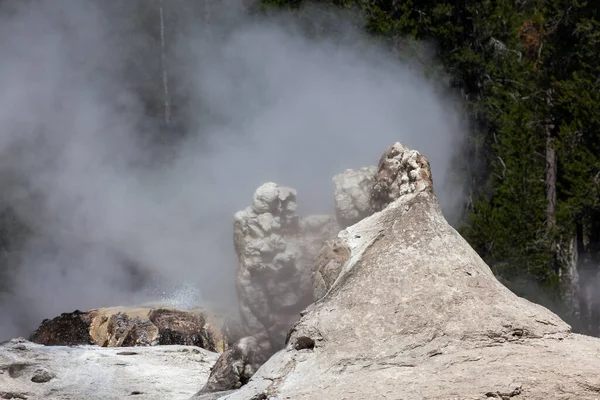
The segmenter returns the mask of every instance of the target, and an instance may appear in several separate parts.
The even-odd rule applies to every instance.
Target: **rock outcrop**
[[[255,337],[247,337],[241,339],[222,354],[212,369],[208,380],[206,384],[195,396],[196,399],[208,393],[230,391],[228,390],[238,389],[249,381],[256,371],[266,360],[262,359]]]
[[[239,263],[236,283],[242,324],[245,335],[255,337],[262,353],[268,356],[284,346],[286,334],[290,326],[299,318],[299,312],[312,302],[312,286],[310,273],[314,258],[325,240],[337,234],[339,228],[334,216],[318,216],[300,217],[296,215],[296,191],[273,183],[266,183],[257,189],[251,206],[235,214],[234,229],[234,244]]]
[[[0,345],[0,399],[85,399],[96,400],[133,398],[143,400],[188,399],[196,392],[199,381],[207,381],[210,370],[219,355],[194,346],[166,346],[138,347],[126,349],[120,348],[104,348],[90,345],[69,347],[63,346],[44,346],[21,339],[15,339]]]
[[[392,202],[404,195],[433,189],[433,184],[430,167],[427,159],[415,150],[411,150],[399,143],[395,143],[381,157],[377,167],[362,168],[358,170],[347,170],[343,173],[335,176],[333,180],[335,184],[335,201],[338,220],[342,226],[352,225],[382,209]],[[351,252],[348,246],[349,241],[344,231],[336,237],[325,242],[318,254],[312,269],[313,290],[315,300],[321,298],[333,285],[341,271],[342,267],[349,259]]]
[[[333,177],[334,189],[334,195],[337,219],[341,227],[345,228],[358,222],[383,208],[388,204],[405,194],[421,190],[418,185],[432,185],[430,166],[426,158],[417,151],[409,149],[399,143],[395,143],[381,157],[377,167],[364,167],[357,170],[349,169]],[[430,176],[420,176],[424,174]]]
[[[94,317],[88,312],[82,312],[76,309],[74,312],[62,314],[56,318],[44,320],[35,332],[31,335],[30,340],[36,343],[51,346],[67,346],[93,344],[90,334],[90,326]]]
[[[184,345],[197,346],[210,351],[219,352],[225,351],[230,343],[239,338],[230,338],[226,335],[232,334],[230,325],[223,319],[204,309],[198,309],[182,311],[170,308],[130,307],[115,307],[90,310],[86,312],[76,311],[72,313],[64,313],[51,320],[44,320],[40,326],[31,336],[30,340],[35,343],[56,346],[67,346],[93,344],[103,347],[122,347],[160,345]]]
[[[342,231],[320,254],[320,265],[329,265],[332,271],[327,270],[323,297],[308,307],[289,332],[285,348],[270,358],[241,390],[219,397],[228,400],[266,399],[490,399],[597,399],[600,392],[600,379],[597,372],[600,359],[600,340],[571,333],[569,326],[550,311],[515,295],[499,282],[485,263],[459,234],[444,219],[433,190],[429,165],[424,156],[395,144],[383,157],[374,179],[370,201],[376,212]]]
[[[405,195],[427,191],[433,194],[433,184],[430,166],[428,160],[416,150],[411,150],[399,143],[394,143],[382,156],[379,161],[377,169],[370,192],[370,204],[372,212],[381,210],[394,201]]]
[[[364,218],[372,214],[372,210],[370,197],[376,171],[376,167],[366,167],[356,170],[349,169],[333,177],[334,189],[334,196],[337,220],[342,228],[355,224]]]

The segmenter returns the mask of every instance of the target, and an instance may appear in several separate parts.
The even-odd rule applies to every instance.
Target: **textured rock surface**
[[[334,177],[335,187],[335,199],[338,218],[342,226],[353,224],[382,209],[392,202],[404,195],[433,190],[433,184],[430,167],[427,159],[415,150],[411,150],[399,143],[395,143],[387,149],[379,160],[378,167],[362,168],[358,170],[348,170]],[[315,300],[324,296],[336,280],[343,266],[348,260],[350,256],[347,234],[343,232],[335,238],[326,241],[317,256],[312,271],[312,277]]]
[[[147,346],[153,344],[158,344],[159,334],[158,327],[153,324],[148,317],[152,310],[141,308],[133,308],[129,309],[119,308],[111,308],[107,309],[92,310],[88,313],[92,316],[92,321],[89,328],[89,333],[93,343],[103,347],[114,347]]]
[[[188,399],[197,391],[198,382],[205,382],[209,375],[210,370],[219,355],[197,347],[185,346],[163,346],[124,348],[103,348],[96,346],[78,346],[74,347],[44,346],[17,339],[10,342],[0,345],[0,399],[65,399],[73,400],[88,399],[117,400],[132,398],[143,400]]]
[[[355,170],[349,169],[333,177],[335,189],[334,194],[337,218],[340,225],[344,228],[354,224],[380,210],[393,201],[406,194],[422,190],[418,185],[432,185],[430,167],[427,159],[415,150],[410,150],[400,143],[394,143],[381,157],[377,167],[366,167]]]
[[[341,257],[339,273],[324,296],[305,310],[290,332],[286,347],[270,358],[243,388],[220,398],[229,400],[266,399],[490,399],[598,399],[600,391],[598,368],[600,357],[600,340],[571,333],[570,327],[549,310],[514,295],[496,279],[487,265],[443,217],[432,188],[427,160],[417,154],[404,160],[393,150],[386,155],[379,167],[379,181],[373,198],[383,209],[341,232],[335,240],[350,253]],[[403,169],[393,167],[397,162],[410,166],[405,178]]]
[[[356,170],[349,169],[342,173],[334,176],[333,180],[335,189],[334,195],[336,210],[336,214],[338,221],[343,228],[354,224],[366,217],[372,214],[372,210],[370,197],[376,171],[376,167],[367,167]]]
[[[242,385],[246,384],[256,371],[266,360],[261,358],[256,339],[253,337],[247,337],[241,339],[222,354],[212,369],[208,381],[204,387],[196,394],[195,398],[199,398],[207,393],[216,392],[221,392],[235,389],[239,389]]]
[[[34,342],[47,345],[61,345],[65,346],[85,344],[93,344],[92,339],[90,336],[89,330],[93,317],[87,312],[83,312],[76,310],[71,313],[64,313],[53,319],[47,319],[43,321],[38,329],[32,334],[30,339]]]
[[[234,244],[239,263],[236,283],[242,324],[245,335],[255,337],[262,352],[268,355],[283,347],[288,329],[299,317],[299,312],[312,302],[312,284],[310,273],[315,256],[325,240],[337,234],[339,227],[334,217],[322,216],[298,217],[296,213],[296,191],[273,183],[266,183],[256,190],[252,205],[245,210],[236,213],[234,224]]]
[[[370,198],[371,210],[376,211],[382,210],[389,204],[399,198],[408,194],[426,191],[433,191],[433,185],[430,166],[428,160],[416,150],[411,150],[399,143],[394,143],[382,156],[379,161],[373,184],[371,188]]]
[[[324,296],[331,287],[339,275],[343,266],[348,260],[351,254],[350,249],[342,238],[336,237],[336,238],[326,241],[317,255],[315,263],[313,265],[312,277],[314,298],[316,300]]]
[[[224,320],[204,309],[197,309],[184,311],[168,308],[134,307],[115,307],[111,308],[94,309],[84,312],[65,313],[51,320],[45,320],[31,336],[31,341],[39,344],[50,345],[73,345],[94,344],[104,347],[119,347],[161,345],[188,345],[201,347],[210,351],[223,352],[231,340],[225,335],[232,330]]]

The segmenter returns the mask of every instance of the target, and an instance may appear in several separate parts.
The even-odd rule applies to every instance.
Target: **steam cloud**
[[[126,61],[133,48],[145,45],[143,35],[134,32],[125,37],[112,34],[111,19],[105,3],[64,0],[30,2],[0,9],[0,176],[2,205],[11,205],[35,230],[10,278],[11,292],[0,297],[0,339],[28,334],[41,320],[67,311],[157,299],[157,292],[182,284],[192,301],[235,306],[234,276],[236,264],[232,243],[232,215],[250,203],[254,189],[267,180],[298,188],[300,213],[333,213],[332,176],[346,169],[372,165],[389,145],[397,140],[426,154],[432,165],[436,188],[446,214],[452,216],[462,192],[449,183],[453,151],[461,142],[464,131],[452,102],[442,96],[411,67],[398,61],[376,46],[361,46],[362,36],[346,26],[347,39],[309,38],[292,17],[251,18],[227,1],[213,11],[214,25],[178,20],[179,33],[170,36],[169,68],[179,88],[187,88],[188,135],[169,150],[156,148],[148,138],[157,134],[127,80],[136,73]],[[161,52],[157,47],[154,59],[137,61],[157,63]],[[177,7],[176,3],[165,2],[167,7]]]

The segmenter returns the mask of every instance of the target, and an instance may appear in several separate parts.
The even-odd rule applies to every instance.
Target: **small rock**
[[[305,336],[301,336],[296,339],[295,350],[302,350],[304,349],[313,350],[315,346],[315,342],[314,340],[310,338]]]
[[[3,399],[18,399],[27,400],[28,398],[28,393],[7,392],[1,392],[0,390],[0,398]]]
[[[37,370],[31,380],[32,382],[37,383],[45,383],[55,378],[54,374],[48,371],[44,370]]]
[[[219,392],[236,389],[247,383],[256,371],[265,360],[260,358],[260,351],[256,339],[252,337],[247,337],[241,339],[225,352],[220,357],[212,369],[207,384],[194,396],[197,398],[207,393]]]

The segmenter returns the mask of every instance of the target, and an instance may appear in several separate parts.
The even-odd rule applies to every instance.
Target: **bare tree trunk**
[[[556,191],[557,169],[556,150],[553,141],[553,132],[554,126],[550,115],[545,123],[545,129],[546,139],[545,148],[546,152],[545,159],[546,163],[545,170],[546,200],[546,237],[549,242],[550,251],[554,260],[554,269],[556,273],[561,274],[561,266],[559,262],[558,251],[558,246],[556,234],[556,211],[557,195]],[[548,107],[548,113],[550,113],[551,107],[551,91],[549,90],[546,95],[546,103]]]
[[[551,253],[554,260],[554,269],[558,273],[560,281],[560,289],[564,304],[569,308],[569,313],[574,317],[578,317],[580,308],[579,299],[579,285],[578,262],[577,235],[565,239],[559,240],[556,230],[557,184],[557,156],[553,138],[555,126],[550,115],[545,124],[546,142],[546,166],[545,173],[546,195],[546,231]],[[548,109],[548,113],[551,113],[552,105],[552,90],[548,90],[546,94],[546,102]]]
[[[600,284],[600,213],[596,212],[592,212],[590,216],[590,222],[588,236],[589,242],[588,246],[589,250],[589,265],[588,267],[591,272],[592,279],[589,280],[590,292],[588,297],[589,305],[589,313],[590,319],[589,321],[591,334],[595,336],[600,336],[600,297],[597,292]]]
[[[589,308],[590,304],[587,287],[589,286],[590,278],[590,272],[588,267],[590,264],[589,255],[586,251],[584,237],[584,230],[581,221],[577,221],[576,224],[577,248],[578,256],[578,272],[581,282],[579,286],[579,319],[584,333],[588,334],[590,331],[590,312]]]
[[[163,78],[164,100],[164,122],[167,127],[170,122],[170,100],[167,69],[166,62],[165,30],[164,15],[164,9],[163,0],[160,0],[160,26],[161,48],[162,72]]]
[[[545,181],[546,185],[546,197],[547,203],[546,216],[547,230],[549,237],[555,229],[556,221],[556,204],[557,200],[556,187],[557,172],[556,157],[556,152],[552,142],[552,125],[547,123],[546,128],[546,177]],[[555,247],[554,243],[551,247]]]
[[[581,316],[580,312],[581,308],[580,285],[580,277],[578,269],[579,259],[578,239],[577,234],[570,236],[567,243],[561,243],[562,245],[557,246],[557,256],[560,267],[559,272],[561,287],[561,294],[565,305],[569,308],[570,316],[577,320],[581,320]]]
[[[551,116],[546,121],[545,125],[546,141],[546,175],[545,179],[546,187],[546,201],[547,206],[546,213],[547,233],[551,241],[552,252],[556,252],[556,241],[552,238],[556,223],[556,206],[557,198],[556,187],[557,173],[556,150],[554,147],[553,138],[553,133],[554,127]],[[551,89],[546,92],[546,104],[548,108],[548,113],[551,113],[552,103],[552,91]]]

